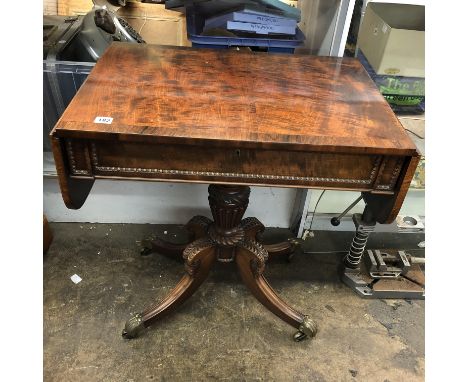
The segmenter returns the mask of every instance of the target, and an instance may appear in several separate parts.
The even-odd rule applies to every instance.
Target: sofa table
[[[250,186],[313,188],[361,191],[366,203],[367,214],[379,223],[392,223],[400,209],[419,159],[419,154],[396,117],[357,59],[257,53],[122,43],[113,43],[104,54],[67,108],[51,133],[52,147],[63,198],[67,208],[78,209],[83,205],[96,179],[127,179],[208,184],[208,198],[214,220],[198,215],[186,224],[193,241],[181,246],[155,239],[150,245],[155,251],[184,257],[186,274],[167,297],[130,318],[122,334],[128,338],[136,337],[141,330],[172,311],[193,294],[206,278],[213,262],[235,262],[244,282],[259,301],[277,316],[298,330],[294,337],[298,341],[315,335],[318,326],[312,319],[292,308],[278,296],[263,275],[267,258],[292,251],[292,242],[263,246],[256,237],[265,227],[254,217],[243,218],[249,200]]]

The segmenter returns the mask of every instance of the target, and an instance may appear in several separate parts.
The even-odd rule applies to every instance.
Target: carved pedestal
[[[185,274],[175,288],[163,300],[139,313],[128,320],[122,333],[123,337],[130,338],[136,337],[140,331],[175,309],[193,294],[206,278],[212,265],[216,260],[222,262],[230,262],[235,261],[244,282],[259,301],[277,316],[297,329],[294,339],[299,341],[307,337],[313,337],[317,331],[317,327],[314,321],[292,308],[279,297],[267,282],[263,275],[265,264],[269,256],[281,254],[291,254],[294,249],[294,242],[285,242],[273,245],[262,245],[257,240],[257,234],[263,231],[264,227],[258,219],[250,217],[242,219],[249,202],[250,188],[245,186],[210,185],[208,198],[214,221],[202,216],[194,216],[186,226],[192,235],[193,241],[187,245],[177,245],[165,242],[159,239],[151,241],[151,250],[170,255],[183,256],[185,264]]]

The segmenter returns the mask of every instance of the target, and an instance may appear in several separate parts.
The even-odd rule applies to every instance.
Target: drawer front
[[[84,176],[137,178],[174,181],[226,183],[317,188],[321,187],[343,189],[392,191],[405,158],[376,155],[343,154],[333,153],[274,150],[206,147],[190,145],[173,145],[97,140],[67,140],[65,144],[71,176]]]

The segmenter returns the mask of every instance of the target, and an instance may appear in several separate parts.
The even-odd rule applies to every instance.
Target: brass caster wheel
[[[291,252],[287,255],[287,262],[292,262],[296,252],[300,247],[302,243],[302,240],[297,238],[290,238],[288,240],[292,246]]]
[[[151,254],[152,252],[152,248],[144,247],[142,249],[141,247],[140,254],[142,256],[147,256]]]
[[[146,256],[150,255],[153,251],[151,243],[147,240],[143,240],[141,244],[142,246],[142,248],[140,250],[140,255],[142,256]]]
[[[297,331],[294,335],[293,337],[294,341],[298,342],[302,341],[307,338],[307,335],[304,333],[300,331]]]
[[[143,321],[142,316],[141,314],[135,314],[125,323],[125,327],[122,331],[122,336],[127,339],[129,339],[137,337],[142,330],[144,329],[144,325]]]
[[[305,317],[297,332],[295,333],[293,338],[297,342],[303,341],[304,339],[309,338],[314,338],[318,331],[318,327],[315,321],[314,321],[307,316],[305,316]]]

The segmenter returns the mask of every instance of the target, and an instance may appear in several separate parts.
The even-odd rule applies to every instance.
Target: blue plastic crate
[[[193,7],[187,7],[186,11],[187,29],[187,33],[193,47],[224,49],[231,47],[242,46],[266,48],[269,52],[290,53],[294,53],[295,48],[303,45],[305,37],[302,31],[298,27],[295,37],[290,39],[280,38],[282,39],[267,38],[245,37],[206,36],[201,35],[204,25],[205,17],[197,12]]]

